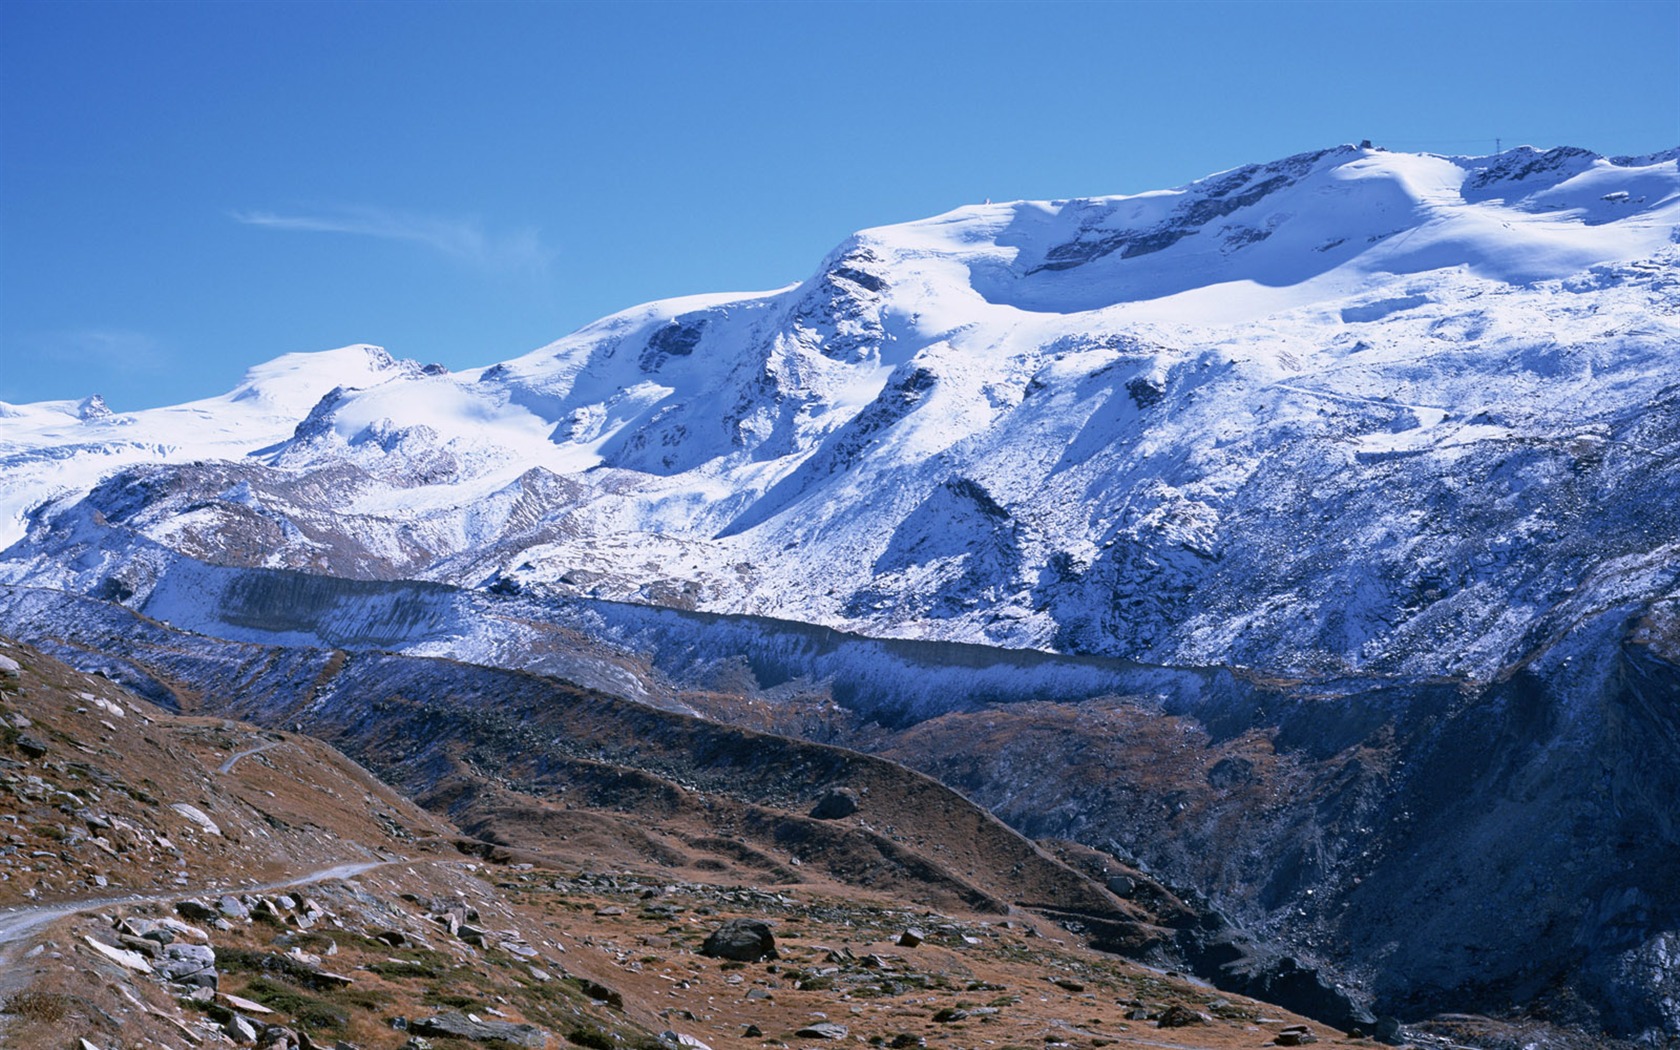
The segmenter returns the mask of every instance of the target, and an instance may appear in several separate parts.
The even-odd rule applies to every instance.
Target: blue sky
[[[373,341],[402,356],[467,368],[522,354],[606,313],[657,297],[776,287],[805,278],[830,248],[855,229],[921,217],[981,199],[1053,198],[1166,188],[1229,167],[1368,137],[1391,148],[1480,155],[1502,144],[1581,145],[1612,156],[1680,146],[1680,3],[786,3],[674,4],[0,3],[0,401],[104,395],[120,411],[222,393],[252,364],[288,352]]]

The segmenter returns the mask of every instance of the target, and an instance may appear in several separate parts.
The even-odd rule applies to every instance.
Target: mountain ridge
[[[160,698],[186,682],[226,691],[233,706],[311,695],[323,646],[394,671],[417,656],[577,682],[648,707],[890,755],[957,787],[1018,827],[1148,862],[1315,965],[1321,962],[1406,1019],[1470,1007],[1660,1043],[1676,1031],[1679,837],[1667,808],[1680,777],[1672,699],[1680,688],[1680,151],[1616,162],[1573,148],[1458,159],[1342,147],[1221,173],[1174,190],[1115,197],[983,205],[853,235],[804,282],[768,293],[689,297],[624,310],[523,357],[453,375],[364,346],[270,362],[228,397],[119,417],[94,400],[0,408],[0,627]]]
[[[1568,148],[1461,160],[1345,147],[1232,170],[1163,194],[965,207],[930,220],[862,231],[835,250],[812,279],[780,292],[667,300],[620,312],[521,358],[453,375],[363,346],[260,365],[232,395],[173,409],[83,420],[70,407],[14,409],[0,432],[9,580],[52,576],[73,589],[50,523],[92,513],[198,557],[260,548],[262,564],[364,578],[417,578],[774,616],[855,631],[1113,655],[1160,663],[1241,663],[1290,672],[1496,673],[1581,590],[1603,585],[1627,557],[1666,560],[1680,523],[1620,520],[1668,495],[1680,384],[1664,381],[1680,280],[1680,175],[1671,159],[1631,168]],[[1593,549],[1569,548],[1591,493],[1607,489],[1622,509]],[[1508,563],[1527,536],[1561,554],[1544,572]],[[1573,474],[1579,491],[1538,505],[1525,493]],[[1513,613],[1490,604],[1489,587],[1522,597]],[[1335,526],[1309,554],[1293,541]],[[1054,298],[1055,313],[1022,307],[1033,296]]]

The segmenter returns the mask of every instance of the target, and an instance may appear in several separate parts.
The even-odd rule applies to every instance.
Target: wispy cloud
[[[475,220],[424,215],[371,207],[347,207],[316,215],[284,215],[266,211],[233,212],[233,219],[245,224],[272,229],[357,235],[420,244],[467,266],[498,274],[519,274],[536,280],[545,278],[555,253],[544,245],[534,228],[495,234],[488,232]]]
[[[100,373],[127,376],[158,374],[173,366],[173,356],[156,338],[140,332],[120,329],[83,329],[41,333],[26,340],[29,349],[43,358],[64,366],[94,370],[87,378],[96,379]]]

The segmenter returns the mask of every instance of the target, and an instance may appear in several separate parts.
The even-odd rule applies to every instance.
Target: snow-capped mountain
[[[615,314],[521,358],[453,375],[362,345],[259,365],[227,397],[119,416],[97,399],[0,407],[0,629],[168,702],[204,697],[344,719],[358,698],[328,688],[343,668],[387,649],[568,678],[616,697],[885,752],[953,785],[1023,830],[1133,856],[1287,949],[1272,970],[1314,995],[1321,965],[1383,1010],[1409,1019],[1444,1010],[1535,1012],[1598,1038],[1604,1031],[1662,1046],[1680,1031],[1680,828],[1680,291],[1680,152],[1612,160],[1569,148],[1457,159],[1342,146],[1139,196],[983,205],[854,235],[803,283],[773,292],[667,300]],[[1238,959],[1209,949],[1216,977]]]
[[[467,373],[397,361],[373,346],[290,356],[256,368],[231,395],[174,408],[114,416],[95,401],[0,407],[0,578],[143,599],[152,544],[216,562],[608,598],[779,617],[858,631],[1112,655],[1160,663],[1243,663],[1275,670],[1490,674],[1593,610],[1675,596],[1680,565],[1680,152],[1611,160],[1570,148],[1457,159],[1343,146],[1141,195],[968,206],[928,220],[860,232],[830,254],[810,280],[776,292],[669,299],[610,316],[531,354]]]

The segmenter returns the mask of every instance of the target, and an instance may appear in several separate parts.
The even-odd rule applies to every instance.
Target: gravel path
[[[138,893],[115,897],[88,898],[0,911],[0,974],[11,972],[23,977],[20,968],[11,966],[11,953],[16,945],[34,931],[60,918],[87,911],[145,903],[171,902],[194,896],[264,892],[335,879],[346,879],[379,867],[408,862],[407,857],[390,860],[344,863],[281,880],[249,886],[220,886],[173,889],[167,892]],[[5,991],[5,981],[0,978],[0,991]]]
[[[233,754],[218,767],[218,772],[224,774],[231,773],[235,765],[240,759],[275,747],[284,742],[283,740],[272,740],[258,746]]]

